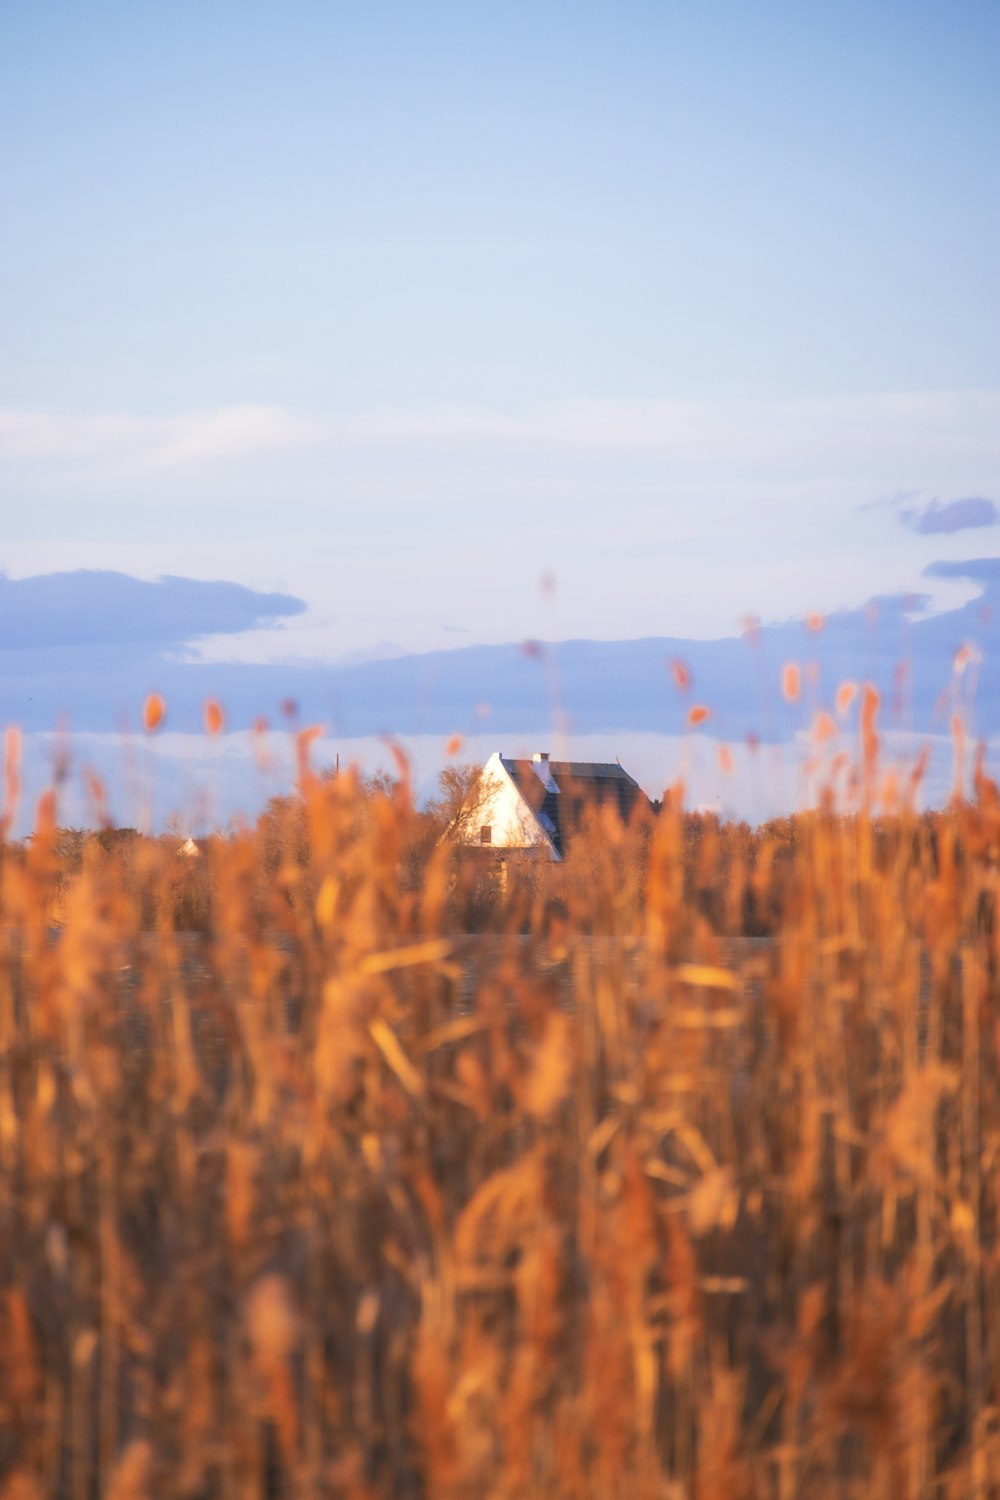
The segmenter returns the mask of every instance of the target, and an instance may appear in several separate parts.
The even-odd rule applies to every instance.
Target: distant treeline
[[[137,900],[144,927],[153,928],[168,919],[177,931],[209,931],[212,925],[216,857],[238,845],[246,847],[248,880],[263,895],[283,882],[289,902],[297,905],[309,897],[307,873],[311,863],[310,835],[303,797],[295,792],[270,799],[254,824],[235,825],[192,839],[179,821],[162,833],[146,834],[133,827],[57,828],[50,843],[55,866],[49,919],[58,925],[67,891],[82,870],[114,861]],[[676,855],[683,874],[684,899],[719,933],[744,937],[772,937],[796,899],[791,875],[799,846],[828,814],[808,810],[755,825],[676,807],[669,796],[641,810],[630,828],[615,830],[614,851],[631,892],[644,896],[652,831],[660,817],[671,816],[677,825]],[[452,845],[451,919],[454,931],[487,931],[510,906],[504,896],[511,882],[558,909],[599,859],[607,856],[608,814],[593,809],[559,865],[541,859],[533,852]],[[357,777],[359,815],[378,819],[382,806],[404,813],[396,872],[400,889],[418,896],[430,861],[467,814],[479,774],[476,766],[451,766],[441,772],[436,795],[420,808],[412,803],[408,783],[383,773]],[[935,810],[901,815],[912,827],[913,859],[926,873],[935,874],[938,825],[946,814]],[[883,831],[899,824],[897,818],[872,820],[872,849],[898,860],[899,840]],[[35,836],[6,846],[4,856],[17,862]]]

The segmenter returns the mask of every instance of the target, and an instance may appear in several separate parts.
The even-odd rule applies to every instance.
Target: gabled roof
[[[628,821],[638,803],[648,804],[648,800],[636,781],[617,763],[571,762],[513,759],[500,756],[501,764],[537,816],[560,858],[564,855],[569,839],[581,824],[585,807],[613,806],[623,821]]]

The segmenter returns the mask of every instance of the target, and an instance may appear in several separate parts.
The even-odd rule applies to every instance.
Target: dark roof
[[[559,856],[563,856],[570,837],[579,829],[586,808],[613,806],[623,821],[629,821],[638,802],[648,807],[648,800],[636,781],[617,763],[569,762],[518,760],[501,757],[502,764],[522,794],[539,817]],[[547,791],[536,771],[546,767],[559,792]]]

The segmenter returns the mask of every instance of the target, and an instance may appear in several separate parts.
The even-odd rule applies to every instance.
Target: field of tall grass
[[[263,1497],[742,1500],[746,1497],[977,1497],[1000,1495],[998,1190],[1000,1186],[1000,927],[994,918],[1000,853],[1000,802],[980,771],[973,799],[921,818],[900,793],[890,811],[823,809],[794,819],[794,837],[737,840],[703,819],[696,847],[677,793],[632,828],[596,814],[561,867],[512,866],[501,884],[484,863],[429,835],[404,774],[380,787],[310,774],[303,745],[300,791],[249,828],[205,842],[196,877],[171,840],[86,838],[67,872],[53,796],[42,801],[33,838],[2,846],[0,871],[0,1498]],[[197,921],[178,920],[189,882],[198,882]],[[872,774],[873,738],[862,747],[859,786]]]

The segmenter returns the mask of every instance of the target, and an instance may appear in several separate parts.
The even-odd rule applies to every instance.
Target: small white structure
[[[536,752],[530,760],[508,758],[495,751],[483,768],[479,783],[455,824],[454,833],[464,844],[504,850],[519,849],[556,862],[563,858],[569,837],[579,827],[585,807],[611,805],[626,822],[639,801],[648,807],[648,800],[636,781],[617,763],[552,762],[546,752]]]
[[[201,851],[193,838],[189,836],[178,848],[176,852],[179,857],[190,859],[196,859],[201,857]]]

